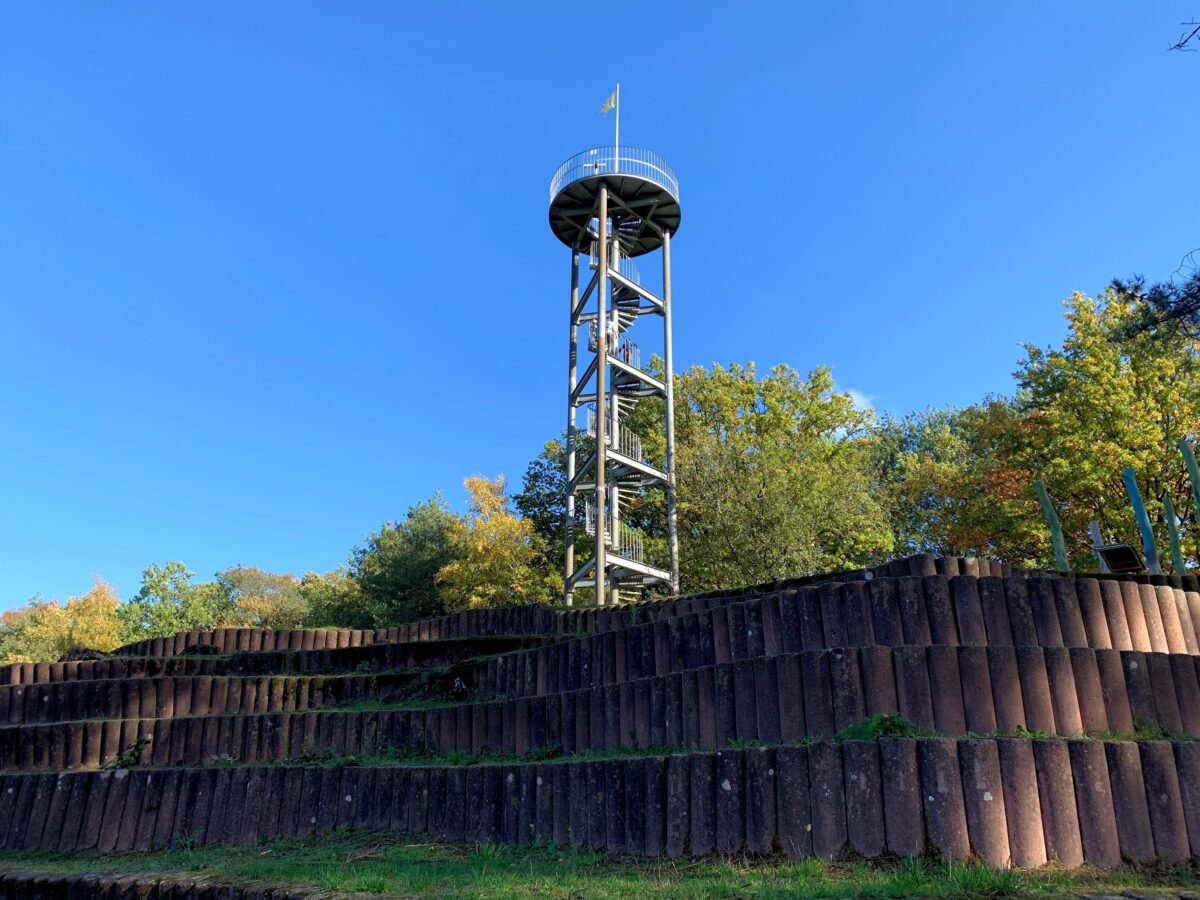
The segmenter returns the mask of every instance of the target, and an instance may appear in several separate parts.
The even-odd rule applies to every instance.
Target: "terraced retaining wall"
[[[274,709],[287,701],[282,693],[270,698],[265,711],[252,707],[238,715],[193,713],[0,727],[0,769],[25,771],[95,768],[109,764],[140,741],[140,750],[130,766],[208,765],[215,759],[235,759],[244,763],[283,762],[316,752],[349,757],[393,751],[406,755],[496,752],[523,756],[553,748],[563,753],[654,747],[724,748],[734,741],[774,744],[834,736],[870,716],[892,714],[942,736],[988,735],[1023,730],[1054,736],[1161,734],[1200,736],[1200,657],[1082,648],[935,646],[924,647],[868,647],[764,657],[545,696],[417,709],[288,712]]]
[[[869,857],[931,853],[956,860],[976,855],[996,865],[1037,865],[1052,859],[1067,865],[1115,866],[1124,859],[1184,861],[1200,852],[1200,743],[995,739],[887,738],[876,741],[818,742],[809,745],[555,763],[465,766],[257,768],[11,775],[0,778],[0,846],[19,849],[117,851],[162,848],[174,842],[244,844],[270,837],[319,835],[336,828],[379,829],[459,841],[526,845],[538,841],[649,856],[782,850],[791,857],[837,857],[849,851]]]
[[[4,900],[25,900],[30,897],[39,900],[153,900],[304,900],[311,893],[262,886],[246,887],[201,879],[180,879],[151,876],[85,875],[51,875],[44,873],[13,872],[0,875],[0,897]]]
[[[1197,655],[1200,626],[1200,594],[1166,587],[1072,578],[987,578],[931,576],[833,584],[752,598],[612,631],[559,640],[540,647],[481,662],[473,681],[480,690],[499,696],[529,696],[768,655],[850,647],[934,645],[1076,647]]]
[[[1200,699],[1200,594],[1194,579],[1110,579],[1018,573],[988,562],[919,557],[871,570],[605,610],[506,609],[473,611],[379,632],[218,630],[141,643],[108,660],[8,668],[0,678],[0,840],[8,848],[79,850],[150,849],[180,841],[246,843],[266,837],[320,834],[337,827],[380,829],[468,842],[547,840],[613,852],[660,855],[781,849],[791,856],[926,854],[955,859],[976,855],[997,866],[1200,857]],[[848,740],[892,733],[931,735]]]
[[[507,636],[486,636],[399,644],[383,643],[335,649],[307,650],[240,651],[229,655],[212,654],[156,657],[114,656],[106,659],[53,663],[18,663],[0,667],[0,684],[49,684],[62,682],[171,676],[211,676],[348,672],[374,672],[446,665],[478,656],[496,654],[543,643],[542,639]]]
[[[302,650],[365,646],[375,642],[393,643],[506,634],[571,634],[589,631],[604,631],[625,627],[628,609],[581,608],[566,612],[533,605],[500,609],[469,610],[437,618],[374,631],[322,629],[310,630],[267,630],[247,628],[222,628],[210,632],[188,631],[171,637],[143,640],[118,649],[115,654],[152,657],[178,655],[189,647],[210,646],[225,654],[243,651]],[[876,577],[898,577],[910,575],[1014,575],[1014,570],[1006,564],[984,559],[960,557],[938,557],[922,554],[868,569],[804,577],[746,588],[733,592],[712,592],[687,598],[657,601],[640,605],[651,618],[670,613],[675,604],[689,604],[695,600],[709,601],[795,588],[830,581],[869,580]]]

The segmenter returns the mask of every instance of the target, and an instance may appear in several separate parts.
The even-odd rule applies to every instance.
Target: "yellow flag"
[[[605,114],[609,111],[615,109],[617,94],[615,90],[613,91],[605,101],[600,110],[601,114]]]

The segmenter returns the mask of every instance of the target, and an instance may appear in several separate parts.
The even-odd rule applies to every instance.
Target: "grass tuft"
[[[852,724],[832,738],[837,741],[852,740],[870,740],[886,737],[936,737],[936,732],[911,722],[898,713],[877,713],[858,723]]]

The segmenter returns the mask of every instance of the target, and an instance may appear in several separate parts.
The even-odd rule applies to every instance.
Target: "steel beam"
[[[571,274],[570,307],[572,311],[569,334],[569,397],[566,439],[566,476],[568,483],[575,481],[576,447],[576,427],[574,409],[569,400],[576,392],[578,327],[576,323],[579,288],[579,270],[580,254],[574,250],[571,255]],[[565,537],[564,582],[564,601],[567,606],[573,606],[574,593],[570,582],[574,567],[575,519],[575,493],[569,490],[565,499],[564,533]]]
[[[599,277],[598,271],[592,277],[582,296],[577,302],[572,304],[572,312],[573,318],[577,321],[583,321],[581,314],[592,294],[598,285]],[[577,283],[578,273],[574,274],[575,286],[573,289],[573,296],[578,296],[578,288]],[[578,251],[574,251],[574,255],[578,257]]]
[[[599,248],[598,316],[596,364],[597,423],[596,427],[597,455],[595,478],[597,489],[595,493],[595,593],[597,606],[605,605],[606,551],[607,520],[605,514],[607,422],[606,408],[607,396],[607,311],[609,287],[608,270],[608,187],[602,182],[599,192],[598,240]]]
[[[660,312],[663,307],[663,301],[638,284],[627,278],[614,269],[610,267],[609,278],[619,285],[635,292],[641,297],[653,305]]]
[[[677,490],[675,466],[674,391],[671,301],[671,284],[670,231],[664,231],[663,236],[662,254],[663,258],[663,298],[662,302],[664,333],[665,422],[666,440],[665,465],[666,470],[667,520],[671,593],[678,595],[680,588],[677,513]]]
[[[588,385],[596,371],[598,364],[599,357],[598,356],[591,361],[578,381],[573,387],[569,395],[569,404],[576,407],[582,403],[580,391]],[[594,395],[588,395],[589,398]]]
[[[594,451],[584,463],[568,480],[567,485],[567,489],[569,493],[575,493],[582,489],[581,479],[586,476],[596,463],[597,456]]]
[[[644,371],[633,366],[614,356],[608,355],[608,361],[609,365],[627,374],[634,376],[661,395],[665,395],[666,388],[665,384]]]

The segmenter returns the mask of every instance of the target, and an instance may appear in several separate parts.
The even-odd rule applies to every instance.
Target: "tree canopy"
[[[83,647],[105,651],[112,650],[122,643],[123,634],[116,614],[119,603],[116,593],[109,585],[97,579],[90,591],[78,597],[70,597],[65,604],[33,597],[24,607],[4,613],[0,618],[0,660],[7,662],[37,662],[55,660],[72,648]]]
[[[1185,465],[1177,446],[1180,439],[1194,440],[1200,429],[1200,366],[1196,340],[1184,329],[1154,332],[1133,326],[1147,314],[1146,299],[1111,288],[1095,299],[1076,293],[1066,303],[1067,335],[1060,347],[1027,346],[1015,374],[1016,390],[1012,399],[991,398],[964,410],[934,411],[881,425],[878,449],[880,491],[889,495],[894,531],[905,549],[988,554],[1020,565],[1054,566],[1048,530],[1032,488],[1034,480],[1043,480],[1058,512],[1072,566],[1086,570],[1096,567],[1088,525],[1097,520],[1105,539],[1140,544],[1120,472],[1131,466],[1165,548],[1166,530],[1162,496],[1172,497],[1185,539],[1198,551],[1196,521]]]
[[[682,588],[686,591],[730,587],[857,565],[866,559],[886,556],[894,544],[884,507],[870,494],[870,413],[857,409],[849,395],[835,391],[830,371],[816,368],[805,379],[788,366],[777,366],[761,377],[753,364],[690,369],[675,380],[678,502]]]
[[[1179,439],[1194,437],[1200,429],[1200,362],[1196,340],[1183,330],[1165,336],[1129,330],[1129,324],[1144,315],[1147,301],[1109,289],[1097,300],[1076,293],[1067,304],[1068,335],[1061,348],[1045,350],[1030,346],[1016,374],[1019,426],[1005,435],[1004,451],[1013,465],[1042,480],[1057,503],[1067,544],[1077,566],[1091,562],[1088,520],[1097,520],[1105,534],[1137,544],[1134,520],[1121,480],[1122,468],[1132,467],[1143,494],[1155,511],[1161,538],[1166,539],[1160,499],[1168,493],[1186,515],[1185,530],[1195,524],[1186,469],[1177,447]]]
[[[1131,279],[1114,281],[1111,290],[1133,305],[1137,312],[1123,328],[1123,336],[1147,333],[1154,335],[1171,335],[1182,330],[1193,337],[1200,336],[1200,249],[1189,254],[1185,261],[1193,270],[1180,281],[1164,281],[1147,286],[1144,278],[1138,276]]]
[[[216,574],[217,587],[239,613],[235,617],[238,623],[256,627],[289,629],[299,627],[308,616],[308,605],[300,589],[300,581],[294,575],[272,573],[253,566],[239,565]]]
[[[449,610],[550,601],[553,592],[561,591],[561,579],[556,582],[539,567],[539,540],[532,521],[515,515],[510,508],[503,476],[491,480],[475,474],[463,482],[470,496],[468,516],[454,522],[451,540],[458,557],[444,566],[437,575],[443,604]]]
[[[137,595],[118,608],[118,616],[124,627],[125,642],[131,642],[145,638],[191,630],[204,630],[222,626],[238,624],[238,612],[228,593],[216,582],[193,584],[195,574],[180,562],[169,562],[165,566],[151,565],[143,573],[142,585]]]
[[[463,550],[455,543],[456,529],[460,519],[451,512],[442,496],[438,494],[429,500],[410,508],[402,521],[386,523],[378,532],[371,534],[364,546],[355,549],[350,561],[349,572],[363,595],[364,608],[372,624],[377,626],[403,623],[438,615],[442,612],[442,600],[436,580],[439,571],[459,557]]]

